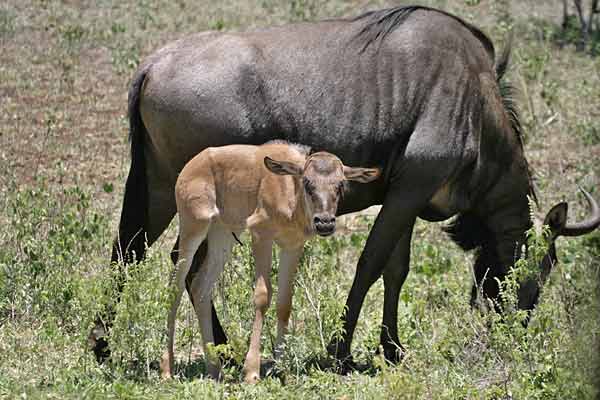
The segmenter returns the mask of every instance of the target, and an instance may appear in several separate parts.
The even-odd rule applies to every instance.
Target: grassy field
[[[181,309],[178,333],[178,379],[161,382],[155,365],[166,344],[167,284],[173,269],[168,256],[175,235],[173,226],[149,252],[147,261],[127,271],[129,278],[111,335],[114,358],[111,364],[98,366],[88,348],[87,336],[95,315],[115,298],[108,290],[114,277],[109,266],[110,244],[117,225],[124,183],[129,163],[126,112],[127,83],[141,58],[168,41],[202,29],[241,30],[286,22],[350,15],[396,3],[383,1],[250,0],[198,1],[84,1],[6,0],[0,4],[0,220],[0,375],[0,398],[308,398],[363,399],[380,398],[590,399],[599,397],[600,357],[600,233],[557,241],[560,264],[552,273],[528,328],[522,328],[522,313],[508,310],[502,322],[495,313],[484,314],[469,307],[472,255],[462,252],[441,233],[438,224],[417,223],[412,246],[411,271],[404,287],[399,307],[400,339],[409,351],[401,365],[391,366],[376,355],[383,298],[381,281],[370,290],[355,335],[354,356],[369,369],[345,376],[319,370],[311,360],[324,355],[326,342],[340,328],[337,320],[350,287],[356,262],[373,219],[372,214],[347,217],[348,229],[329,240],[312,240],[307,246],[297,283],[291,332],[284,359],[277,363],[276,372],[254,386],[240,384],[240,369],[228,366],[223,384],[202,378],[204,369],[199,330],[188,300]],[[559,0],[433,0],[416,2],[452,11],[483,28],[500,47],[511,29],[514,33],[514,51],[510,78],[519,91],[527,152],[541,200],[540,215],[558,201],[569,201],[571,220],[585,216],[586,204],[575,188],[582,185],[600,200],[600,61],[600,39],[592,38],[589,52],[576,52],[576,28],[560,29],[562,4]],[[222,350],[241,362],[247,349],[252,318],[251,293],[253,272],[249,246],[238,246],[220,284],[215,301],[232,344]],[[274,313],[272,309],[264,333],[264,357],[269,358],[275,335]],[[508,286],[505,293],[509,305],[514,294]]]

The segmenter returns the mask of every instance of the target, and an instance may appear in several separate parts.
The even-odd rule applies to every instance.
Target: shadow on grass
[[[382,370],[370,359],[362,363],[358,363],[351,361],[343,363],[335,360],[329,356],[321,355],[305,359],[300,369],[304,375],[309,375],[311,371],[315,370],[345,375],[355,372],[371,377],[375,376]],[[186,381],[208,378],[205,358],[202,356],[190,362],[186,361],[176,362],[175,367],[176,374],[183,380]],[[291,372],[279,365],[274,359],[263,359],[261,363],[261,379],[272,378],[280,380],[282,384],[285,384],[286,376]],[[233,359],[223,361],[223,372],[225,381],[230,381],[239,382],[243,381],[243,364],[239,364]],[[158,362],[154,362],[150,364],[157,372],[159,369]]]
[[[318,354],[304,359],[294,372],[272,359],[263,359],[261,363],[261,379],[278,379],[284,386],[288,377],[302,375],[309,376],[311,372],[318,371],[345,375],[356,373],[371,377],[378,375],[382,371],[377,361],[379,356],[369,357],[365,362],[356,362],[351,359],[341,362],[325,354]],[[177,379],[181,381],[193,381],[199,379],[208,379],[206,360],[203,355],[193,360],[184,360],[176,361],[174,368]],[[125,369],[127,379],[136,382],[145,382],[151,374],[160,374],[160,363],[157,359],[149,363],[136,361],[131,361],[120,367]],[[236,383],[243,382],[243,365],[232,358],[222,359],[223,378],[225,382]],[[393,366],[386,361],[380,360],[388,365]],[[117,367],[118,363],[112,366]],[[108,377],[113,375],[109,373]]]

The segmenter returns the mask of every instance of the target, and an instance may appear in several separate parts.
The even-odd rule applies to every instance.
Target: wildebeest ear
[[[353,181],[361,183],[367,183],[373,181],[379,177],[381,173],[380,168],[355,168],[344,166],[344,173],[345,179],[349,181]]]
[[[297,176],[302,175],[302,167],[294,163],[286,161],[280,161],[274,160],[267,156],[264,159],[264,163],[267,169],[275,174],[280,175],[293,175]]]
[[[568,205],[565,201],[553,206],[546,216],[544,220],[544,225],[548,225],[553,233],[554,234],[558,234],[562,231],[566,224],[567,218],[568,209]]]

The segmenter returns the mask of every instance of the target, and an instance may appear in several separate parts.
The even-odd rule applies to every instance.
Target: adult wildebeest
[[[329,344],[329,351],[340,360],[349,360],[351,339],[367,289],[382,275],[384,280],[384,305],[381,341],[386,359],[398,360],[397,307],[399,292],[407,274],[412,230],[416,217],[436,221],[458,216],[448,229],[453,239],[466,249],[479,248],[474,274],[486,297],[498,298],[497,278],[501,281],[514,263],[515,250],[526,244],[525,231],[531,227],[527,196],[534,193],[523,149],[518,117],[502,82],[508,61],[509,46],[496,61],[494,45],[479,29],[445,12],[415,5],[370,12],[355,18],[296,24],[243,33],[207,32],[189,36],[169,44],[145,59],[134,76],[129,95],[129,110],[132,162],[127,181],[119,231],[112,259],[119,260],[119,250],[127,263],[143,257],[146,243],[150,246],[170,223],[176,211],[173,190],[178,173],[189,159],[207,147],[237,143],[258,144],[278,138],[334,153],[348,165],[382,165],[383,178],[361,187],[351,185],[337,213],[350,213],[375,204],[382,205],[361,255],[343,316],[344,337]],[[553,236],[585,234],[600,225],[600,210],[589,195],[594,216],[576,225],[566,225],[567,206],[564,202],[552,208],[545,221],[552,227]],[[519,306],[530,310],[538,300],[539,280],[524,281],[519,292]],[[556,259],[553,242],[540,268],[545,272]],[[227,340],[213,311],[215,342]],[[95,352],[100,358],[107,344],[103,339],[96,341]]]

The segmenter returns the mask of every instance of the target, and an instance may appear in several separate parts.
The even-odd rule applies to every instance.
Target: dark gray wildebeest
[[[408,273],[411,236],[416,217],[435,222],[456,216],[446,230],[465,250],[478,249],[474,268],[475,282],[489,299],[499,298],[498,280],[502,281],[514,263],[516,251],[526,245],[526,231],[532,226],[527,199],[535,193],[524,154],[519,120],[503,77],[507,67],[510,45],[497,58],[492,42],[479,29],[452,15],[426,7],[410,6],[369,12],[354,18],[301,23],[239,33],[204,32],[175,41],[147,57],[133,77],[129,94],[129,112],[132,162],[126,185],[118,236],[111,259],[131,263],[144,257],[145,247],[157,239],[176,214],[174,187],[179,172],[190,159],[205,148],[231,144],[259,144],[278,138],[335,154],[347,165],[381,166],[383,178],[365,185],[349,185],[337,214],[353,212],[378,204],[382,205],[359,260],[343,316],[344,335],[329,344],[329,354],[351,366],[350,349],[354,330],[367,291],[382,274],[385,285],[381,343],[386,359],[397,362],[402,352],[397,333],[397,306],[400,289]],[[551,226],[552,240],[539,270],[542,278],[556,261],[554,238],[586,234],[600,225],[600,211],[594,199],[586,193],[593,215],[580,223],[567,223],[567,203],[561,203],[550,209],[545,222]],[[519,290],[519,306],[525,310],[534,308],[543,279],[524,281]],[[111,313],[92,330],[91,340],[99,360],[107,355],[107,344],[103,334]],[[215,343],[227,341],[214,309],[212,314]],[[206,253],[206,242],[199,248],[188,279],[189,283]]]

